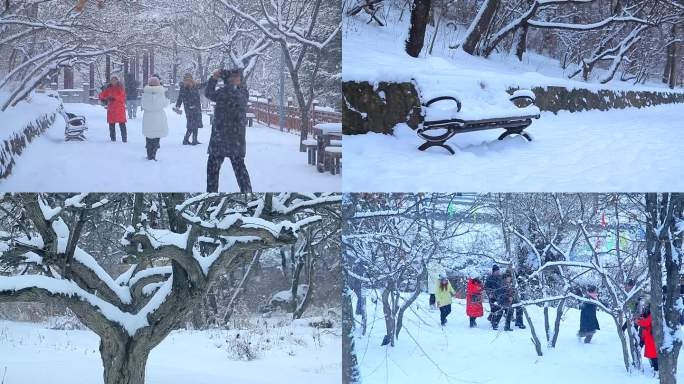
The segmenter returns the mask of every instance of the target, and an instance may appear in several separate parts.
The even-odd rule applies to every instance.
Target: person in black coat
[[[579,339],[584,338],[584,343],[590,343],[592,338],[596,331],[600,329],[596,313],[596,304],[588,302],[583,302],[580,315],[580,328],[577,335]],[[590,285],[587,289],[587,298],[593,300],[598,300],[598,292],[596,286]]]
[[[512,279],[512,273],[507,271],[503,276],[503,280],[498,290],[495,291],[496,299],[496,304],[498,307],[498,311],[492,314],[492,328],[496,330],[501,319],[505,314],[505,322],[504,331],[512,331],[511,323],[515,311],[516,318],[515,323],[516,326],[522,329],[526,328],[523,323],[522,314],[522,307],[516,307],[514,312],[512,305],[516,303],[515,296],[515,291]]]
[[[497,292],[500,288],[502,284],[502,280],[501,276],[500,267],[496,264],[492,266],[492,272],[487,278],[485,282],[484,288],[487,295],[490,306],[490,314],[488,317],[488,319],[492,324],[493,329],[497,329],[493,322],[495,314],[501,309],[496,302],[496,298]]]
[[[138,90],[141,82],[137,81],[132,73],[127,73],[125,76],[126,104],[127,106],[128,118],[132,119],[137,117],[137,111],[140,104],[140,96]]]
[[[195,145],[202,144],[197,140],[198,133],[198,129],[203,127],[202,120],[202,114],[200,94],[201,85],[195,82],[190,73],[186,73],[180,88],[174,111],[180,113],[181,104],[184,108],[186,119],[186,132],[182,145]],[[188,141],[192,135],[192,142]]]
[[[246,127],[247,121],[246,117],[249,93],[243,82],[242,69],[237,69],[228,71],[220,69],[215,71],[207,83],[205,90],[205,96],[216,103],[214,111],[214,117],[208,152],[209,156],[207,164],[207,192],[218,192],[220,168],[226,156],[230,159],[241,193],[251,192],[251,181],[244,162],[246,151]],[[219,78],[223,78],[224,84],[223,88],[215,89]]]

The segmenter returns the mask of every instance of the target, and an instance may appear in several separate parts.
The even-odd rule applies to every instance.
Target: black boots
[[[475,318],[471,317],[470,320],[470,328],[475,328],[477,327],[476,320]]]
[[[192,129],[187,129],[186,132],[184,139],[182,143],[184,145],[195,145],[202,144],[197,140],[198,132],[198,128],[194,128]],[[192,142],[189,141],[191,134],[192,136]]]
[[[156,160],[156,155],[157,151],[160,146],[160,138],[156,138],[150,139],[151,138],[146,138],[146,142],[147,158],[149,160]]]

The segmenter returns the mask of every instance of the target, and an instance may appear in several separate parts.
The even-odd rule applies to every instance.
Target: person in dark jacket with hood
[[[493,329],[496,329],[493,324],[493,319],[496,312],[500,309],[496,302],[496,292],[500,289],[502,282],[501,274],[499,265],[492,265],[492,273],[486,278],[484,288],[487,295],[490,306],[490,313],[488,317],[488,321],[492,322]]]
[[[246,142],[245,138],[247,120],[246,116],[249,92],[243,83],[242,69],[228,70],[217,69],[209,80],[205,89],[205,96],[216,103],[214,111],[214,118],[208,151],[207,174],[207,192],[217,192],[218,188],[221,165],[226,157],[230,159],[240,190],[243,194],[252,191],[250,178],[244,162],[246,154]],[[216,89],[217,82],[222,77],[225,85],[221,88]]]
[[[508,270],[503,276],[503,280],[499,289],[495,292],[497,305],[499,308],[497,312],[492,315],[492,328],[496,330],[501,319],[505,314],[505,322],[504,331],[512,331],[511,324],[513,317],[514,309],[512,306],[515,302],[515,292],[512,279],[512,273]],[[522,322],[522,310],[519,306],[515,308],[516,316],[515,324],[520,328],[525,328]]]
[[[579,339],[584,338],[584,343],[590,343],[595,332],[600,329],[596,313],[596,304],[588,302],[583,302],[580,315],[580,328],[577,335]],[[598,301],[598,291],[595,285],[590,285],[587,289],[587,299]]]
[[[198,140],[198,129],[203,127],[202,120],[202,113],[200,95],[201,84],[194,82],[191,73],[186,73],[180,88],[174,111],[180,114],[180,108],[183,104],[186,117],[186,132],[182,145],[196,145],[201,144]],[[192,135],[192,142],[189,141]]]
[[[137,81],[132,73],[127,73],[125,76],[126,104],[128,113],[128,118],[132,119],[137,117],[137,111],[140,104],[140,99],[138,89],[140,85],[139,81]]]

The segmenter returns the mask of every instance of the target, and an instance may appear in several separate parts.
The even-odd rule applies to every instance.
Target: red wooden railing
[[[278,105],[269,103],[264,99],[259,99],[251,98],[249,112],[254,114],[254,119],[269,127],[278,128],[280,119],[279,114],[279,109]],[[309,127],[313,127],[316,123],[329,122],[339,123],[342,119],[341,113],[321,110],[314,105],[309,115]],[[288,131],[295,131],[299,132],[301,128],[301,118],[298,107],[290,105],[285,108],[285,121],[284,128]]]

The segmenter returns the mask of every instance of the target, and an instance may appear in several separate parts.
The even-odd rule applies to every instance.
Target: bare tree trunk
[[[525,317],[531,332],[531,340],[535,348],[535,350],[538,356],[543,356],[542,348],[541,347],[541,343],[536,333],[533,322],[532,322],[528,313],[525,307],[523,305],[523,313]]]
[[[526,23],[520,28],[516,47],[516,55],[519,61],[522,61],[523,56],[526,50],[526,42],[528,30],[528,26]]]
[[[676,84],[677,72],[677,49],[679,44],[676,40],[678,35],[678,29],[676,24],[673,24],[672,29],[672,35],[675,40],[668,48],[668,62],[670,63],[669,68],[668,85],[670,89],[674,88]]]
[[[613,317],[618,335],[620,340],[623,356],[623,360],[625,367],[628,372],[630,371],[630,354],[626,338],[624,332],[622,332],[622,316],[617,317]]]
[[[488,29],[493,19],[500,0],[485,0],[480,9],[476,17],[473,21],[468,34],[465,38],[462,47],[465,52],[472,55],[476,54],[476,48]]]
[[[546,303],[545,302],[543,311],[544,317],[544,321],[545,333],[547,344],[550,342],[551,337],[550,332],[549,311],[548,307],[548,303]]]
[[[556,315],[554,323],[554,327],[553,336],[550,344],[552,348],[555,348],[560,330],[560,326],[562,314],[563,313],[564,305],[566,299],[564,297],[559,303],[556,309]]]
[[[359,382],[360,376],[355,348],[355,344],[353,336],[354,326],[354,312],[352,307],[351,294],[351,290],[349,287],[349,277],[345,272],[345,286],[343,295],[342,338],[342,384],[351,384]]]
[[[418,57],[423,47],[424,43],[425,32],[429,19],[431,0],[414,0],[411,15],[411,23],[409,31],[409,35],[406,41],[405,47],[407,54],[413,57]]]
[[[421,283],[426,277],[427,271],[425,268],[418,276],[416,279],[416,288],[414,292],[410,298],[403,304],[399,310],[397,316],[396,335],[397,339],[403,325],[403,316],[407,308],[417,299],[421,292]]]
[[[104,384],[144,384],[145,380],[145,369],[148,356],[151,349],[144,341],[130,337],[119,333],[120,334],[113,334],[109,337],[101,337],[100,347],[100,351],[104,369]]]
[[[386,330],[386,335],[383,344],[388,343],[393,347],[395,342],[395,318],[393,310],[389,298],[390,294],[393,289],[394,284],[390,281],[385,289],[383,290],[382,295],[383,311],[385,320]]]
[[[651,284],[651,298],[652,330],[657,350],[660,384],[676,384],[677,361],[682,342],[673,336],[680,328],[681,313],[678,307],[679,298],[679,270],[682,262],[681,255],[673,255],[673,249],[681,249],[682,235],[676,228],[677,222],[682,220],[681,216],[684,203],[684,197],[680,194],[663,194],[660,200],[657,193],[647,193],[645,198],[647,223],[646,234],[646,247],[648,254],[648,265]],[[663,283],[663,276],[667,279]]]

